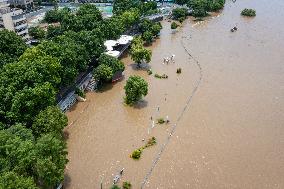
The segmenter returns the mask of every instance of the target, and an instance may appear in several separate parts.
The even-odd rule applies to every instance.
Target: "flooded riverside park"
[[[284,188],[284,27],[282,23],[284,16],[284,0],[239,0],[235,2],[227,0],[224,10],[200,22],[195,22],[193,18],[188,18],[177,31],[173,33],[167,20],[162,21],[163,28],[160,37],[149,47],[152,51],[152,59],[149,65],[154,73],[150,75],[143,69],[137,69],[136,65],[127,54],[122,60],[126,67],[123,80],[111,85],[107,85],[100,91],[87,93],[87,101],[78,103],[67,113],[70,125],[66,128],[69,162],[66,167],[65,188],[79,189],[100,188],[110,188],[114,177],[124,167],[124,172],[118,185],[125,181],[130,181],[134,189],[141,188],[157,189],[178,188],[237,188]],[[123,103],[125,80],[132,75],[139,75],[149,83],[148,95],[132,108]],[[157,144],[144,150],[139,161],[129,157],[134,150],[144,145],[153,136],[157,138]],[[245,8],[252,8],[256,10],[256,17],[252,18],[242,17],[239,13]],[[152,121],[167,116],[171,122],[167,124],[156,124],[152,129]],[[163,64],[163,57],[175,55],[175,63]],[[159,79],[154,77],[155,73],[168,75],[168,79]],[[232,33],[230,29],[235,26],[239,27],[237,31]],[[182,69],[181,75],[176,73],[177,67]]]

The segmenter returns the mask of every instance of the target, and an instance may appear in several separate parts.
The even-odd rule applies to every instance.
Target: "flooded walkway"
[[[99,188],[102,180],[104,188],[109,188],[115,175],[123,168],[125,168],[122,181],[128,180],[133,184],[133,188],[140,188],[158,153],[170,134],[172,126],[176,123],[200,77],[199,69],[194,59],[198,60],[202,68],[203,79],[199,88],[192,99],[190,107],[186,110],[162,155],[158,163],[149,176],[144,188],[284,188],[284,164],[284,63],[284,27],[278,25],[282,21],[284,5],[282,1],[249,0],[233,3],[229,0],[225,9],[220,15],[201,23],[195,24],[190,20],[185,21],[183,27],[175,34],[171,34],[170,23],[164,21],[160,39],[150,47],[153,51],[153,57],[150,64],[154,73],[166,74],[170,77],[164,80],[155,78],[147,75],[146,71],[138,70],[129,57],[122,59],[126,66],[125,76],[124,80],[112,86],[107,86],[101,93],[87,93],[87,102],[78,104],[67,114],[69,119],[69,127],[65,129],[69,136],[68,142],[69,160],[66,170],[65,188]],[[126,107],[123,102],[125,80],[131,75],[140,75],[149,82],[149,93],[144,100],[134,107]],[[154,135],[157,139],[157,145],[144,150],[141,159],[137,161],[132,160],[129,156],[133,150],[145,144],[142,139],[146,140]],[[169,125],[157,125],[148,133],[148,129],[151,125],[150,117],[157,118],[168,115],[171,121]],[[240,11],[246,7],[256,9],[258,15],[252,19],[247,19],[240,16]],[[176,57],[176,64],[162,65],[163,56],[170,56],[172,52]],[[233,34],[229,31],[237,23],[239,30]],[[175,70],[182,67],[182,74],[177,75]],[[194,58],[187,55],[182,43]]]

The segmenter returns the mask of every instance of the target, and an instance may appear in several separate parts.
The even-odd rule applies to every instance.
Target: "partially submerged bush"
[[[166,122],[165,121],[164,118],[159,118],[157,121],[158,124],[162,124]]]
[[[85,98],[86,95],[85,95],[84,91],[77,87],[75,90],[75,94],[76,94],[81,97]]]
[[[246,7],[243,11],[242,9],[241,15],[246,16],[252,17],[256,16],[256,11],[252,9],[247,9]]]
[[[172,22],[171,25],[171,29],[177,29],[178,25],[176,22]]]
[[[122,188],[117,185],[114,185],[109,189],[120,189]]]
[[[161,79],[167,79],[168,77],[166,74],[160,75],[156,73],[154,76],[155,77]]]
[[[147,71],[148,75],[151,75],[152,74],[152,70],[150,69],[148,70]]]
[[[123,182],[123,189],[131,189],[132,188],[132,184],[131,183],[126,181],[127,182]]]
[[[181,72],[181,68],[178,68],[176,72],[176,73],[180,74]]]
[[[144,147],[145,148],[152,146],[156,144],[156,139],[157,138],[153,137],[149,139],[147,143]]]
[[[137,149],[133,151],[131,156],[132,158],[137,160],[140,159],[143,149],[141,148],[139,149]]]

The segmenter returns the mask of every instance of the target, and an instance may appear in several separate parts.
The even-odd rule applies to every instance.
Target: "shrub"
[[[152,146],[156,144],[156,139],[157,138],[153,137],[149,139],[147,143],[144,147],[145,148]]]
[[[120,189],[122,188],[117,185],[114,185],[109,189]]]
[[[160,75],[156,73],[154,76],[155,77],[161,79],[167,79],[168,77],[166,74]]]
[[[148,75],[151,75],[152,74],[152,70],[150,69],[148,70],[147,71]]]
[[[181,72],[181,68],[178,68],[176,72],[176,73],[180,74]]]
[[[171,29],[177,29],[178,25],[176,22],[172,22],[171,25]]]
[[[158,124],[162,124],[166,122],[165,121],[164,118],[159,118],[157,121]]]
[[[85,98],[86,95],[85,95],[84,91],[77,87],[75,90],[75,94],[76,94],[81,97]]]
[[[131,157],[134,159],[138,159],[136,160],[140,159],[141,155],[143,150],[140,148],[141,149],[137,149],[133,151]]]
[[[132,187],[131,183],[129,182],[123,182],[123,189],[131,189]]]
[[[242,9],[241,15],[245,16],[252,17],[256,16],[256,11],[252,9],[247,9],[246,7],[243,11]]]
[[[187,13],[187,9],[185,8],[177,8],[173,9],[172,13],[173,19],[177,20],[181,20],[183,21],[186,17],[188,15]]]

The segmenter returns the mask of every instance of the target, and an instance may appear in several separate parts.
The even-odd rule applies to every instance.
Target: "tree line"
[[[36,46],[28,47],[19,36],[7,30],[0,31],[0,113],[0,188],[50,188],[61,182],[64,178],[64,170],[67,163],[67,149],[63,134],[63,129],[68,123],[67,118],[56,105],[56,95],[62,87],[73,85],[78,74],[85,71],[88,67],[98,62],[95,76],[103,80],[109,81],[109,75],[113,75],[118,70],[124,70],[124,66],[119,60],[103,54],[105,48],[103,44],[106,39],[117,39],[121,34],[134,25],[140,23],[140,16],[156,12],[156,6],[154,2],[144,3],[130,0],[117,0],[114,4],[114,17],[103,19],[101,13],[94,5],[86,4],[79,7],[78,11],[72,12],[66,8],[61,10],[57,9],[48,12],[45,18],[46,22],[59,22],[52,25],[45,31],[37,27],[30,30],[30,34],[40,42]],[[153,36],[157,35],[157,26],[151,23],[150,31]],[[124,9],[128,2],[132,4],[130,8]],[[107,78],[101,73],[108,72]]]

